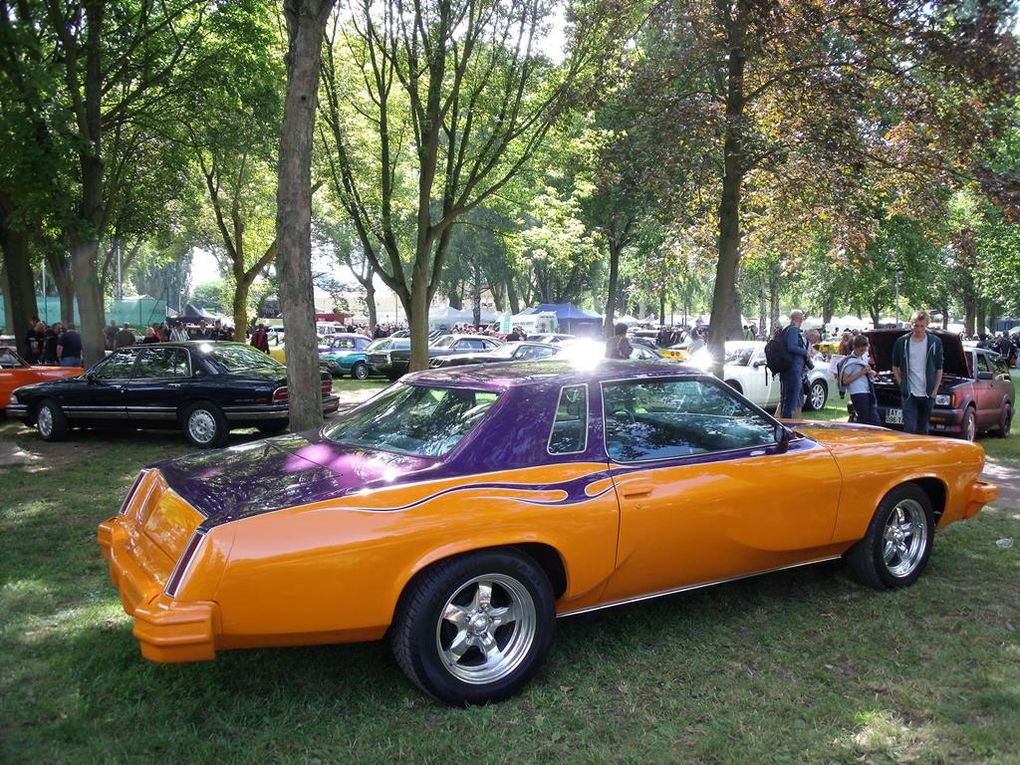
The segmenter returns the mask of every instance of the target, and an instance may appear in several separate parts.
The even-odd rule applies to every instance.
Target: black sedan
[[[411,352],[409,339],[394,339],[390,344],[385,341],[378,341],[367,349],[366,354],[367,363],[373,372],[384,375],[393,382],[408,371]],[[486,352],[494,350],[503,344],[498,339],[479,335],[462,335],[446,334],[431,342],[427,350],[430,363],[433,359],[456,354]]]
[[[254,427],[267,434],[285,431],[289,419],[286,368],[272,358],[242,343],[194,341],[154,344],[120,349],[78,377],[31,384],[14,390],[7,414],[37,428],[44,440],[62,440],[71,427],[125,426],[140,428],[160,427],[181,428],[192,444],[205,448],[223,446],[231,428]],[[331,393],[332,383],[329,373],[322,371],[323,413],[336,412],[339,402]]]

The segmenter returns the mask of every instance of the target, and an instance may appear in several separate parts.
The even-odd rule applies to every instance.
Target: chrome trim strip
[[[189,555],[178,560],[164,588],[164,594],[172,599],[176,599],[176,594],[186,579],[191,566],[197,555],[198,551],[208,532],[200,527],[195,532],[185,548],[185,554],[194,541],[194,546],[191,550]],[[183,563],[183,569],[177,574]]]
[[[690,585],[685,585],[680,587],[588,607],[575,610],[558,613],[557,618],[573,616],[671,595],[766,574],[785,570],[840,559],[842,555],[833,555],[787,565]]]

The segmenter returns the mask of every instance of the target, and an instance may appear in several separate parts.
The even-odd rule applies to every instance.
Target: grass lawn
[[[853,584],[834,563],[777,574],[557,622],[557,634],[548,664],[521,696],[499,705],[464,710],[443,708],[406,682],[384,644],[226,652],[211,664],[159,665],[143,661],[94,538],[97,523],[115,512],[139,467],[148,462],[190,451],[180,434],[73,434],[68,442],[48,445],[18,423],[0,420],[0,441],[14,441],[36,459],[0,471],[0,762],[433,763],[468,762],[933,763],[1016,763],[1020,757],[1020,508],[1001,504],[939,533],[928,571],[912,589],[880,594]],[[1020,435],[982,441],[992,458],[1013,470],[1020,467]],[[343,380],[334,387],[349,401],[382,383]],[[837,397],[818,416],[838,420],[846,405]],[[1018,540],[1012,549],[995,545],[1003,537]]]

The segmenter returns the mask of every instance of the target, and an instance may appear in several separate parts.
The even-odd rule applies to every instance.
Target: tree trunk
[[[71,250],[71,271],[81,322],[80,332],[83,346],[83,366],[88,367],[105,358],[105,339],[104,335],[105,315],[103,295],[99,285],[96,261],[98,250],[98,241],[93,239],[73,244]]]
[[[427,279],[422,275],[416,273],[413,279],[409,305],[405,305],[411,336],[411,353],[409,371],[415,371],[422,370],[428,368],[428,310],[429,304],[427,292]]]
[[[976,312],[976,302],[972,294],[968,292],[964,296],[964,334],[971,336],[975,336]]]
[[[950,322],[950,314],[948,306],[944,306],[942,309],[943,320],[942,323],[942,329],[947,330]]]
[[[476,262],[473,269],[472,291],[473,311],[473,322],[476,327],[481,324],[481,309],[482,279],[481,270]]]
[[[247,310],[250,291],[250,284],[244,279],[236,280],[236,285],[232,302],[232,313],[235,330],[235,339],[242,340],[243,334],[249,325]]]
[[[615,309],[617,301],[617,292],[619,273],[620,248],[614,239],[610,237],[608,241],[610,260],[608,291],[604,321],[604,337],[608,340],[612,339],[615,331],[614,326]]]
[[[773,263],[770,269],[769,288],[769,330],[768,335],[770,338],[779,325],[779,290],[780,272],[781,266],[777,263]]]
[[[53,279],[60,302],[60,314],[62,323],[74,322],[74,287],[69,268],[69,263],[60,253],[48,252],[46,256],[49,272]]]
[[[369,335],[373,337],[378,323],[377,316],[377,309],[375,297],[375,290],[370,281],[366,288],[365,300],[369,326]]]
[[[666,293],[664,288],[659,292],[659,322],[660,326],[664,326],[666,322],[665,321]]]
[[[5,294],[5,308],[7,329],[15,335],[17,348],[21,350],[25,346],[29,320],[38,315],[34,279],[23,234],[10,226],[10,215],[12,211],[5,198],[0,195],[0,251],[3,257],[4,275],[8,290]]]
[[[511,275],[507,281],[506,285],[507,293],[507,297],[512,315],[520,314],[520,300]]]
[[[976,333],[980,335],[985,333],[985,329],[987,325],[986,304],[984,300],[977,300],[977,324]]]
[[[287,85],[279,155],[279,173],[276,230],[278,247],[277,260],[281,306],[287,328],[287,364],[291,429],[295,431],[314,429],[322,425],[321,386],[315,327],[313,289],[311,267],[311,162],[314,122],[325,25],[333,5],[333,0],[284,0],[284,10],[288,32]]]
[[[759,272],[758,284],[759,310],[759,326],[758,324],[759,333],[764,333],[767,325],[767,296],[765,275],[764,272]]]
[[[735,4],[738,16],[727,24],[728,44],[726,114],[724,145],[724,172],[721,198],[718,215],[718,258],[713,296],[709,344],[713,361],[713,373],[721,375],[725,341],[740,338],[740,299],[737,281],[740,261],[740,208],[744,163],[742,142],[744,101],[743,84],[745,64],[744,36],[746,31],[746,16],[740,0]]]

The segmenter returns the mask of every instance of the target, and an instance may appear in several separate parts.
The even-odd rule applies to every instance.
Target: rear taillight
[[[180,585],[184,579],[198,549],[207,532],[199,528],[193,535],[177,563],[168,581],[164,591],[167,596],[173,598],[175,597]]]
[[[118,512],[119,515],[124,515],[127,511],[131,501],[139,485],[149,472],[148,470],[141,470],[126,495]]]
[[[273,401],[279,402],[288,400],[288,388],[285,386],[275,390],[272,397]]]
[[[331,394],[332,390],[332,380],[323,380],[321,386],[321,392],[326,395]]]

